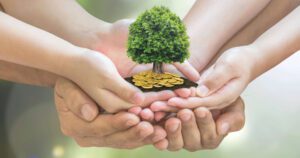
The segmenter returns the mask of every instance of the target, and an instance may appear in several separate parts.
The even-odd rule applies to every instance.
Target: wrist
[[[208,47],[206,47],[203,45],[192,45],[192,42],[191,45],[189,49],[190,51],[190,58],[188,60],[193,67],[199,72],[201,72],[210,64],[213,59],[216,53],[216,52]]]
[[[112,25],[111,23],[102,23],[99,27],[95,28],[90,34],[89,40],[90,42],[88,43],[86,48],[93,50],[102,51],[102,48],[104,44],[105,46],[105,41],[107,41],[107,37],[109,36]]]
[[[90,55],[91,50],[88,49],[75,46],[73,48],[68,51],[70,51],[72,55],[69,55],[63,58],[61,63],[57,68],[57,74],[67,78],[69,79],[76,78],[76,76],[74,76],[79,68],[83,65],[83,61],[85,61],[87,57],[86,57],[89,53]]]
[[[244,59],[240,60],[240,61],[243,65],[247,65],[249,72],[249,82],[250,82],[256,78],[261,74],[263,67],[261,60],[261,55],[259,49],[252,45],[248,45],[246,46],[238,47],[238,49],[242,49],[238,51],[244,56]]]

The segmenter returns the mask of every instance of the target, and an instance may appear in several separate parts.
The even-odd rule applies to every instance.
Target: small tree
[[[128,48],[127,52],[129,57],[134,61],[141,64],[153,63],[153,72],[159,73],[163,73],[163,63],[182,62],[189,57],[189,53],[188,49],[189,45],[189,40],[187,35],[185,26],[179,17],[175,14],[171,12],[168,8],[162,6],[158,6],[146,11],[140,15],[134,23],[130,25],[129,31]]]

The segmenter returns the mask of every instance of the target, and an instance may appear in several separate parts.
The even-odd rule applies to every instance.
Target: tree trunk
[[[159,62],[154,62],[153,65],[153,70],[152,71],[156,73],[160,74],[164,72],[163,69],[163,63]]]

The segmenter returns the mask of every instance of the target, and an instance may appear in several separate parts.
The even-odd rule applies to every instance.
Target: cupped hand
[[[109,31],[105,34],[101,36],[96,44],[93,44],[93,49],[103,53],[105,55],[112,60],[122,77],[128,77],[142,71],[151,70],[153,65],[149,64],[145,65],[141,64],[136,64],[127,56],[126,51],[126,45],[128,37],[129,27],[134,20],[124,19],[125,20],[120,20],[112,24],[111,25]],[[186,77],[193,81],[199,81],[199,73],[186,61],[183,63],[175,63],[172,65],[164,65],[165,71],[170,72],[176,73]],[[146,97],[147,102],[146,100],[143,105],[148,105],[155,101],[164,101],[177,95],[171,91],[163,91],[159,93],[150,92],[151,96],[155,95],[156,96],[165,96],[160,98],[162,100],[147,100],[147,98],[154,98],[152,97]],[[145,116],[144,119],[149,121],[153,120],[153,116],[149,110],[150,109],[144,109],[141,114],[141,116]],[[134,112],[137,114],[138,112]]]
[[[223,54],[211,67],[202,74],[199,82],[199,85],[196,90],[196,97],[182,98],[176,97],[172,98],[168,101],[168,105],[180,108],[187,108],[206,107],[210,109],[221,109],[229,105],[236,100],[245,89],[249,83],[253,78],[253,69],[255,62],[254,57],[251,55],[254,50],[244,47],[238,47],[230,49]]]
[[[61,129],[64,134],[73,138],[81,147],[106,147],[130,149],[140,147],[149,144],[154,144],[158,143],[167,147],[166,132],[162,127],[156,126],[152,126],[149,122],[140,121],[139,117],[131,113],[125,112],[120,112],[116,114],[105,114],[101,113],[101,110],[92,99],[85,94],[77,85],[67,80],[57,81],[55,88],[55,101],[60,123]]]
[[[168,119],[164,125],[167,135],[168,145],[166,149],[170,151],[177,151],[183,148],[189,151],[195,151],[209,149],[213,149],[219,146],[223,139],[228,133],[240,130],[244,126],[245,120],[244,108],[244,104],[241,98],[239,98],[229,106],[221,110],[217,110],[209,111],[207,108],[201,107],[194,109],[193,111],[189,109],[182,109],[177,113],[177,117]],[[154,144],[158,149],[163,149],[164,143],[159,142]]]

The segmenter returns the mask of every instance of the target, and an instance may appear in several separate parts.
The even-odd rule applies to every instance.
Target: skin
[[[19,63],[20,64],[13,64],[5,61],[1,63],[8,67],[18,70],[26,70],[27,72],[26,76],[30,75],[27,73],[31,73],[35,75],[41,73],[43,73],[43,75],[47,76],[48,72],[36,69],[31,69],[28,67],[24,66]],[[13,76],[10,74],[1,78],[11,78],[12,80],[16,80],[18,81],[31,83],[39,84],[42,82],[42,78],[31,78],[25,81],[17,77],[20,77],[20,74]],[[86,111],[79,114],[85,117],[85,119],[89,120],[91,119],[90,115],[96,114],[91,110],[84,110]],[[9,17],[4,14],[3,15],[6,19],[10,19],[12,23],[13,22],[16,23],[21,24],[21,23],[14,19]],[[149,94],[150,98],[149,102],[150,101],[160,96],[159,94]],[[122,106],[126,105],[126,104],[118,102],[118,99],[112,99],[114,98],[106,99],[108,98],[105,99],[109,101],[116,100],[115,104],[124,105]],[[11,62],[13,60],[17,60],[22,61],[19,59],[15,58],[15,56],[9,55],[11,56],[7,55]],[[96,58],[100,56],[94,54],[92,55],[88,54],[89,58]],[[121,109],[106,109],[106,111],[113,112]],[[52,81],[46,84],[44,83],[41,85],[52,85],[54,81]],[[120,89],[117,91],[122,92],[124,91],[129,92],[125,89],[121,90]],[[34,53],[39,52],[37,51],[41,49],[37,49],[32,52]],[[83,62],[85,62],[81,60],[75,62],[79,63]],[[25,39],[22,41],[29,41],[33,43],[32,41]],[[87,106],[83,106],[82,109],[89,109],[85,107]],[[4,48],[4,52],[6,52],[5,48],[6,49],[9,49],[9,47]],[[108,77],[110,76],[114,76],[108,73],[107,74]],[[74,67],[71,69],[78,69],[78,67]],[[113,29],[108,32],[114,32]],[[30,32],[33,34],[28,34],[34,36],[34,33]],[[28,57],[24,57],[24,59],[29,59]],[[113,78],[106,78],[108,79],[106,80],[110,80]],[[53,79],[57,79],[57,77],[53,77]],[[37,54],[32,54],[33,57]],[[48,56],[45,59],[49,60]],[[81,66],[86,64],[82,63],[84,64],[80,64]],[[116,84],[119,85],[125,85],[123,84]],[[97,60],[98,62],[100,58],[98,58]],[[26,73],[22,71],[22,74]],[[46,38],[47,36],[45,35],[46,36],[42,38]],[[39,81],[36,83],[36,79],[37,80]],[[25,26],[24,24],[20,26]],[[105,59],[104,55],[102,57]],[[110,66],[105,66],[108,67],[112,67]],[[100,105],[103,107],[103,104]],[[8,9],[7,5],[5,5]],[[111,27],[113,28],[113,24]],[[50,54],[48,55],[52,55],[54,54]],[[164,97],[166,96],[161,95]],[[48,69],[51,70],[51,68]],[[164,100],[163,97],[162,100]],[[77,38],[79,37],[78,35]],[[108,41],[110,40],[105,40]],[[56,42],[55,40],[54,43]],[[169,94],[168,92],[167,95]],[[84,116],[86,115],[87,117]]]
[[[241,1],[230,1],[208,0],[197,0],[191,9],[185,17],[184,21],[187,27],[187,31],[190,38],[191,44],[190,46],[191,56],[189,60],[192,64],[199,72],[203,71],[206,66],[213,58],[218,52],[225,43],[236,34],[263,10],[272,0],[263,0]]]
[[[199,108],[194,110],[194,112],[188,109],[183,110],[178,113],[178,118],[171,118],[166,121],[163,126],[155,125],[152,127],[149,123],[142,121],[141,123],[138,117],[132,113],[122,112],[115,114],[103,114],[95,113],[95,119],[92,121],[86,121],[78,111],[84,105],[88,105],[93,108],[98,112],[98,107],[94,101],[87,95],[75,84],[66,80],[59,80],[55,88],[55,98],[57,110],[59,114],[61,129],[64,134],[75,139],[78,144],[83,147],[89,147],[93,146],[100,147],[105,147],[124,148],[129,149],[143,146],[149,144],[154,144],[155,147],[161,150],[166,149],[173,151],[177,151],[183,147],[190,151],[194,151],[202,149],[209,149],[217,147],[224,137],[231,131],[240,130],[243,126],[245,121],[244,110],[244,104],[240,99],[229,107],[220,112],[214,114],[214,119],[212,118],[212,114],[205,108]],[[188,114],[192,120],[184,119]],[[177,123],[179,129],[173,130]],[[225,127],[227,131],[221,131]],[[140,135],[140,133],[144,133],[146,135]],[[165,138],[167,134],[167,140]]]
[[[244,90],[250,82],[262,74],[278,64],[291,55],[300,49],[299,45],[300,37],[299,27],[300,23],[296,20],[300,15],[300,8],[298,7],[279,22],[264,33],[256,40],[252,43],[246,46],[236,47],[228,50],[218,58],[218,60],[202,75],[202,79],[200,82],[201,86],[206,88],[208,90],[198,94],[203,98],[195,97],[184,100],[180,98],[174,98],[170,100],[171,104],[178,107],[193,108],[201,106],[210,107],[211,109],[222,108],[233,102]]]
[[[277,0],[273,0],[266,8],[249,23],[245,26],[236,34],[228,41],[225,44],[218,52],[217,54],[211,62],[207,65],[205,69],[206,69],[216,62],[215,61],[221,56],[225,50],[238,46],[242,45],[246,45],[251,43],[257,39],[258,37],[284,17],[299,5],[300,0],[293,0],[285,1]],[[173,106],[165,107],[169,104],[159,104],[162,106],[158,106],[157,105],[156,110],[171,111],[175,109],[175,111],[179,110]],[[183,95],[180,97],[186,97],[191,94],[187,93],[185,94],[187,95]],[[194,65],[194,64],[191,60],[190,62]],[[184,104],[188,105],[187,103]],[[276,10],[276,12],[273,11]]]

